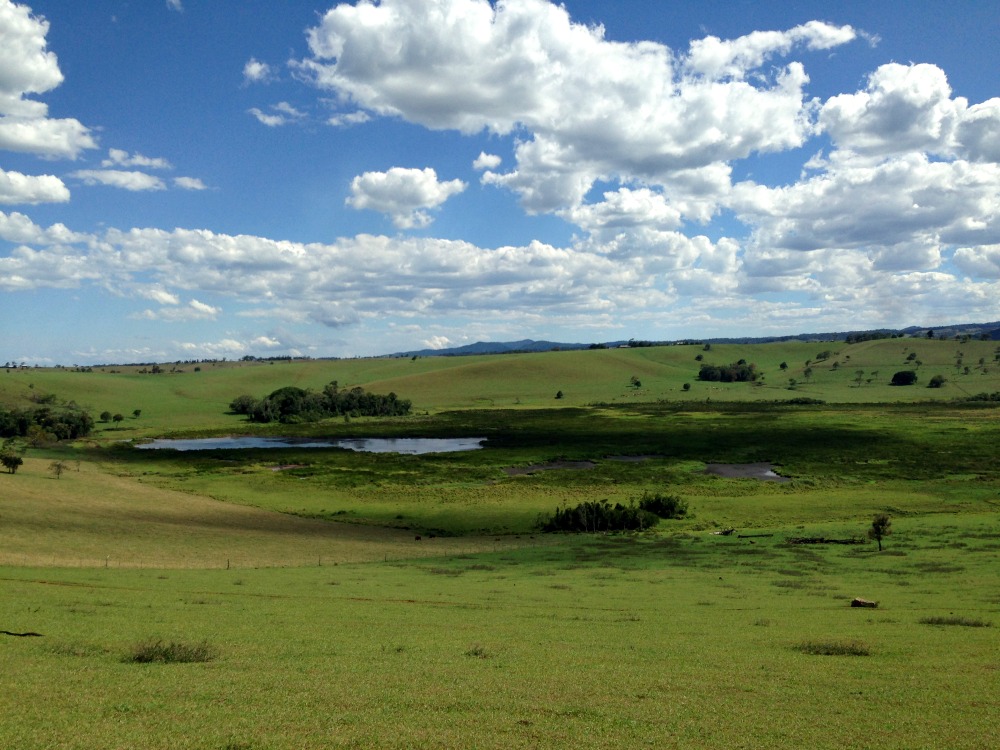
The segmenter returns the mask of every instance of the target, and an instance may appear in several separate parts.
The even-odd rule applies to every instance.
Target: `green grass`
[[[247,747],[620,747],[624,746],[733,747],[742,745],[844,747],[865,735],[869,748],[980,747],[994,735],[999,679],[992,634],[985,628],[926,628],[917,619],[930,609],[981,617],[998,608],[994,541],[973,536],[997,525],[997,515],[976,522],[898,529],[906,557],[882,557],[870,549],[797,549],[777,539],[751,541],[697,534],[565,538],[559,545],[410,562],[350,564],[334,568],[181,571],[1,569],[0,622],[44,637],[0,641],[0,669],[17,676],[0,695],[0,712],[19,719],[0,725],[0,747],[218,748],[239,743]],[[120,659],[136,642],[212,643],[217,657],[208,663],[136,666]],[[861,643],[869,653],[863,658],[817,658],[798,649],[807,641],[830,651]],[[857,593],[880,599],[879,611],[852,609],[848,603]],[[961,573],[920,573],[943,558],[964,568]],[[960,538],[970,547],[935,549]],[[791,579],[803,584],[793,588],[775,585]]]
[[[31,448],[19,473],[0,477],[0,630],[39,636],[1,635],[0,748],[122,748],[553,747],[848,747],[990,747],[996,733],[1000,672],[992,623],[1000,611],[1000,467],[1000,409],[947,403],[963,391],[1000,391],[1000,369],[990,366],[996,343],[899,339],[853,345],[686,346],[465,358],[382,359],[280,364],[217,363],[163,375],[37,370],[0,373],[0,404],[25,405],[38,392],[128,416],[77,445]],[[219,451],[202,454],[140,451],[116,442],[141,436],[216,434],[253,428],[224,410],[233,396],[291,385],[318,388],[333,379],[413,399],[419,413],[405,419],[336,421],[296,427],[298,435],[485,436],[482,451],[413,457],[331,450]],[[539,514],[586,501],[628,502],[646,491],[678,495],[690,512],[645,534],[541,535],[533,529]],[[697,354],[716,364],[751,357],[767,373],[764,386],[696,384]],[[707,462],[772,462],[788,484],[721,478],[703,473]],[[921,381],[940,370],[951,381],[942,390],[884,385],[912,350],[919,354]],[[789,539],[862,537],[877,512],[891,515],[893,534],[876,545],[790,544]],[[784,384],[825,348],[834,351],[795,392]],[[593,468],[511,473],[508,469],[587,460]],[[829,403],[810,406],[773,403],[803,394]],[[876,383],[853,383],[855,369],[880,372]],[[878,610],[849,607],[854,597],[879,601]],[[69,467],[58,479],[47,469],[54,459]],[[957,349],[973,372],[954,371]]]
[[[289,363],[233,362],[163,365],[163,374],[140,374],[141,367],[105,367],[84,373],[62,368],[4,370],[0,375],[0,405],[24,405],[36,394],[53,394],[91,409],[95,416],[106,410],[127,417],[122,423],[101,425],[100,438],[128,438],[183,429],[241,429],[241,418],[225,414],[232,398],[245,393],[260,397],[286,385],[317,389],[336,379],[343,386],[359,385],[376,392],[392,391],[413,401],[416,411],[435,413],[451,409],[516,408],[560,408],[598,403],[629,404],[668,401],[773,401],[806,396],[836,403],[914,402],[960,398],[975,393],[1000,391],[1000,370],[996,342],[890,339],[850,345],[839,342],[789,342],[747,345],[714,345],[709,352],[696,345],[460,357],[390,358],[297,361]],[[723,364],[743,358],[756,363],[765,376],[758,384],[699,383],[697,355],[706,363]],[[888,385],[894,371],[916,368],[920,381],[909,388]],[[941,389],[926,388],[931,376],[942,373],[948,381]],[[824,349],[832,351],[829,359],[813,361]],[[629,385],[633,375],[643,383],[640,389]],[[789,378],[799,381],[794,390],[789,390]],[[906,359],[916,353],[920,366]],[[136,408],[143,412],[138,420],[131,417]],[[858,369],[863,373],[860,386],[856,380]],[[804,375],[809,360],[813,373]],[[554,399],[560,389],[565,398]],[[963,364],[955,367],[960,353]]]

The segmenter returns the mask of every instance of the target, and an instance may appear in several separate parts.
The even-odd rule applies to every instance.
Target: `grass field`
[[[1000,409],[952,401],[966,393],[1000,391],[994,343],[894,339],[853,345],[685,346],[522,355],[288,363],[208,363],[173,374],[35,369],[0,372],[0,403],[21,407],[39,393],[128,416],[75,444],[29,448],[18,473],[0,475],[0,748],[263,748],[754,747],[987,748],[1000,733]],[[297,425],[297,434],[483,436],[483,451],[415,456],[296,449],[191,453],[140,451],[120,441],[147,436],[246,433],[252,427],[225,410],[243,392],[260,396],[287,384],[318,388],[333,379],[414,400],[413,417]],[[644,533],[545,535],[534,528],[539,514],[595,499],[626,503],[646,490],[673,492],[689,503],[690,514]],[[765,385],[697,383],[697,356],[716,364],[747,358],[766,372]],[[787,483],[718,477],[704,472],[707,462],[769,462]],[[893,530],[880,554],[874,543],[800,543],[795,540],[862,540],[876,513],[889,513]],[[909,388],[887,386],[892,373],[919,359],[920,383]],[[941,390],[923,387],[938,371],[949,380]],[[854,596],[878,601],[877,609],[851,608]],[[823,404],[775,403],[805,395]]]

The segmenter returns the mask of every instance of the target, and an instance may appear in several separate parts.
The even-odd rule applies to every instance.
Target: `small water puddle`
[[[193,439],[159,439],[137,445],[140,450],[162,450],[166,449],[183,451],[249,449],[312,448],[338,448],[371,453],[392,453],[412,455],[478,450],[482,448],[486,438],[361,438],[327,439],[280,437],[264,437],[243,436]]]
[[[706,464],[705,473],[712,474],[727,478],[750,478],[762,481],[770,481],[782,483],[791,481],[786,477],[780,476],[773,469],[772,465],[768,463],[734,464],[713,463]]]

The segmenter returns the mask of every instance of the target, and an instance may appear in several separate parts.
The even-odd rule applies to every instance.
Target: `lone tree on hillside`
[[[877,541],[879,551],[882,552],[882,541],[884,537],[891,535],[891,520],[888,514],[883,514],[876,515],[872,522],[871,527],[868,531],[868,537]]]

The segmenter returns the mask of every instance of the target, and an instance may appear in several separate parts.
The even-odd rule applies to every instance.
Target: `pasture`
[[[633,747],[991,747],[1000,715],[1000,413],[993,404],[954,401],[964,393],[1000,391],[994,343],[894,339],[863,343],[685,346],[484,357],[206,364],[161,374],[37,369],[0,372],[0,404],[27,405],[38,392],[127,416],[76,443],[30,447],[17,474],[0,474],[0,716],[0,747],[34,748]],[[290,432],[305,436],[483,436],[483,451],[417,456],[295,449],[185,453],[136,450],[123,440],[168,435]],[[333,379],[414,400],[414,416],[287,425],[249,425],[226,411],[232,397],[294,385],[318,389]],[[647,489],[675,493],[689,503],[690,514],[641,533],[545,535],[535,529],[540,513],[604,499],[627,504]],[[765,372],[764,384],[697,382],[697,355],[716,364],[751,358]],[[767,462],[788,481],[780,483],[705,474],[708,462]],[[893,519],[883,553],[863,537],[877,512]],[[917,351],[919,385],[893,388],[887,381]],[[879,601],[878,609],[851,608],[854,596]],[[949,381],[939,390],[925,385],[939,370]],[[786,403],[803,396],[825,403]]]

